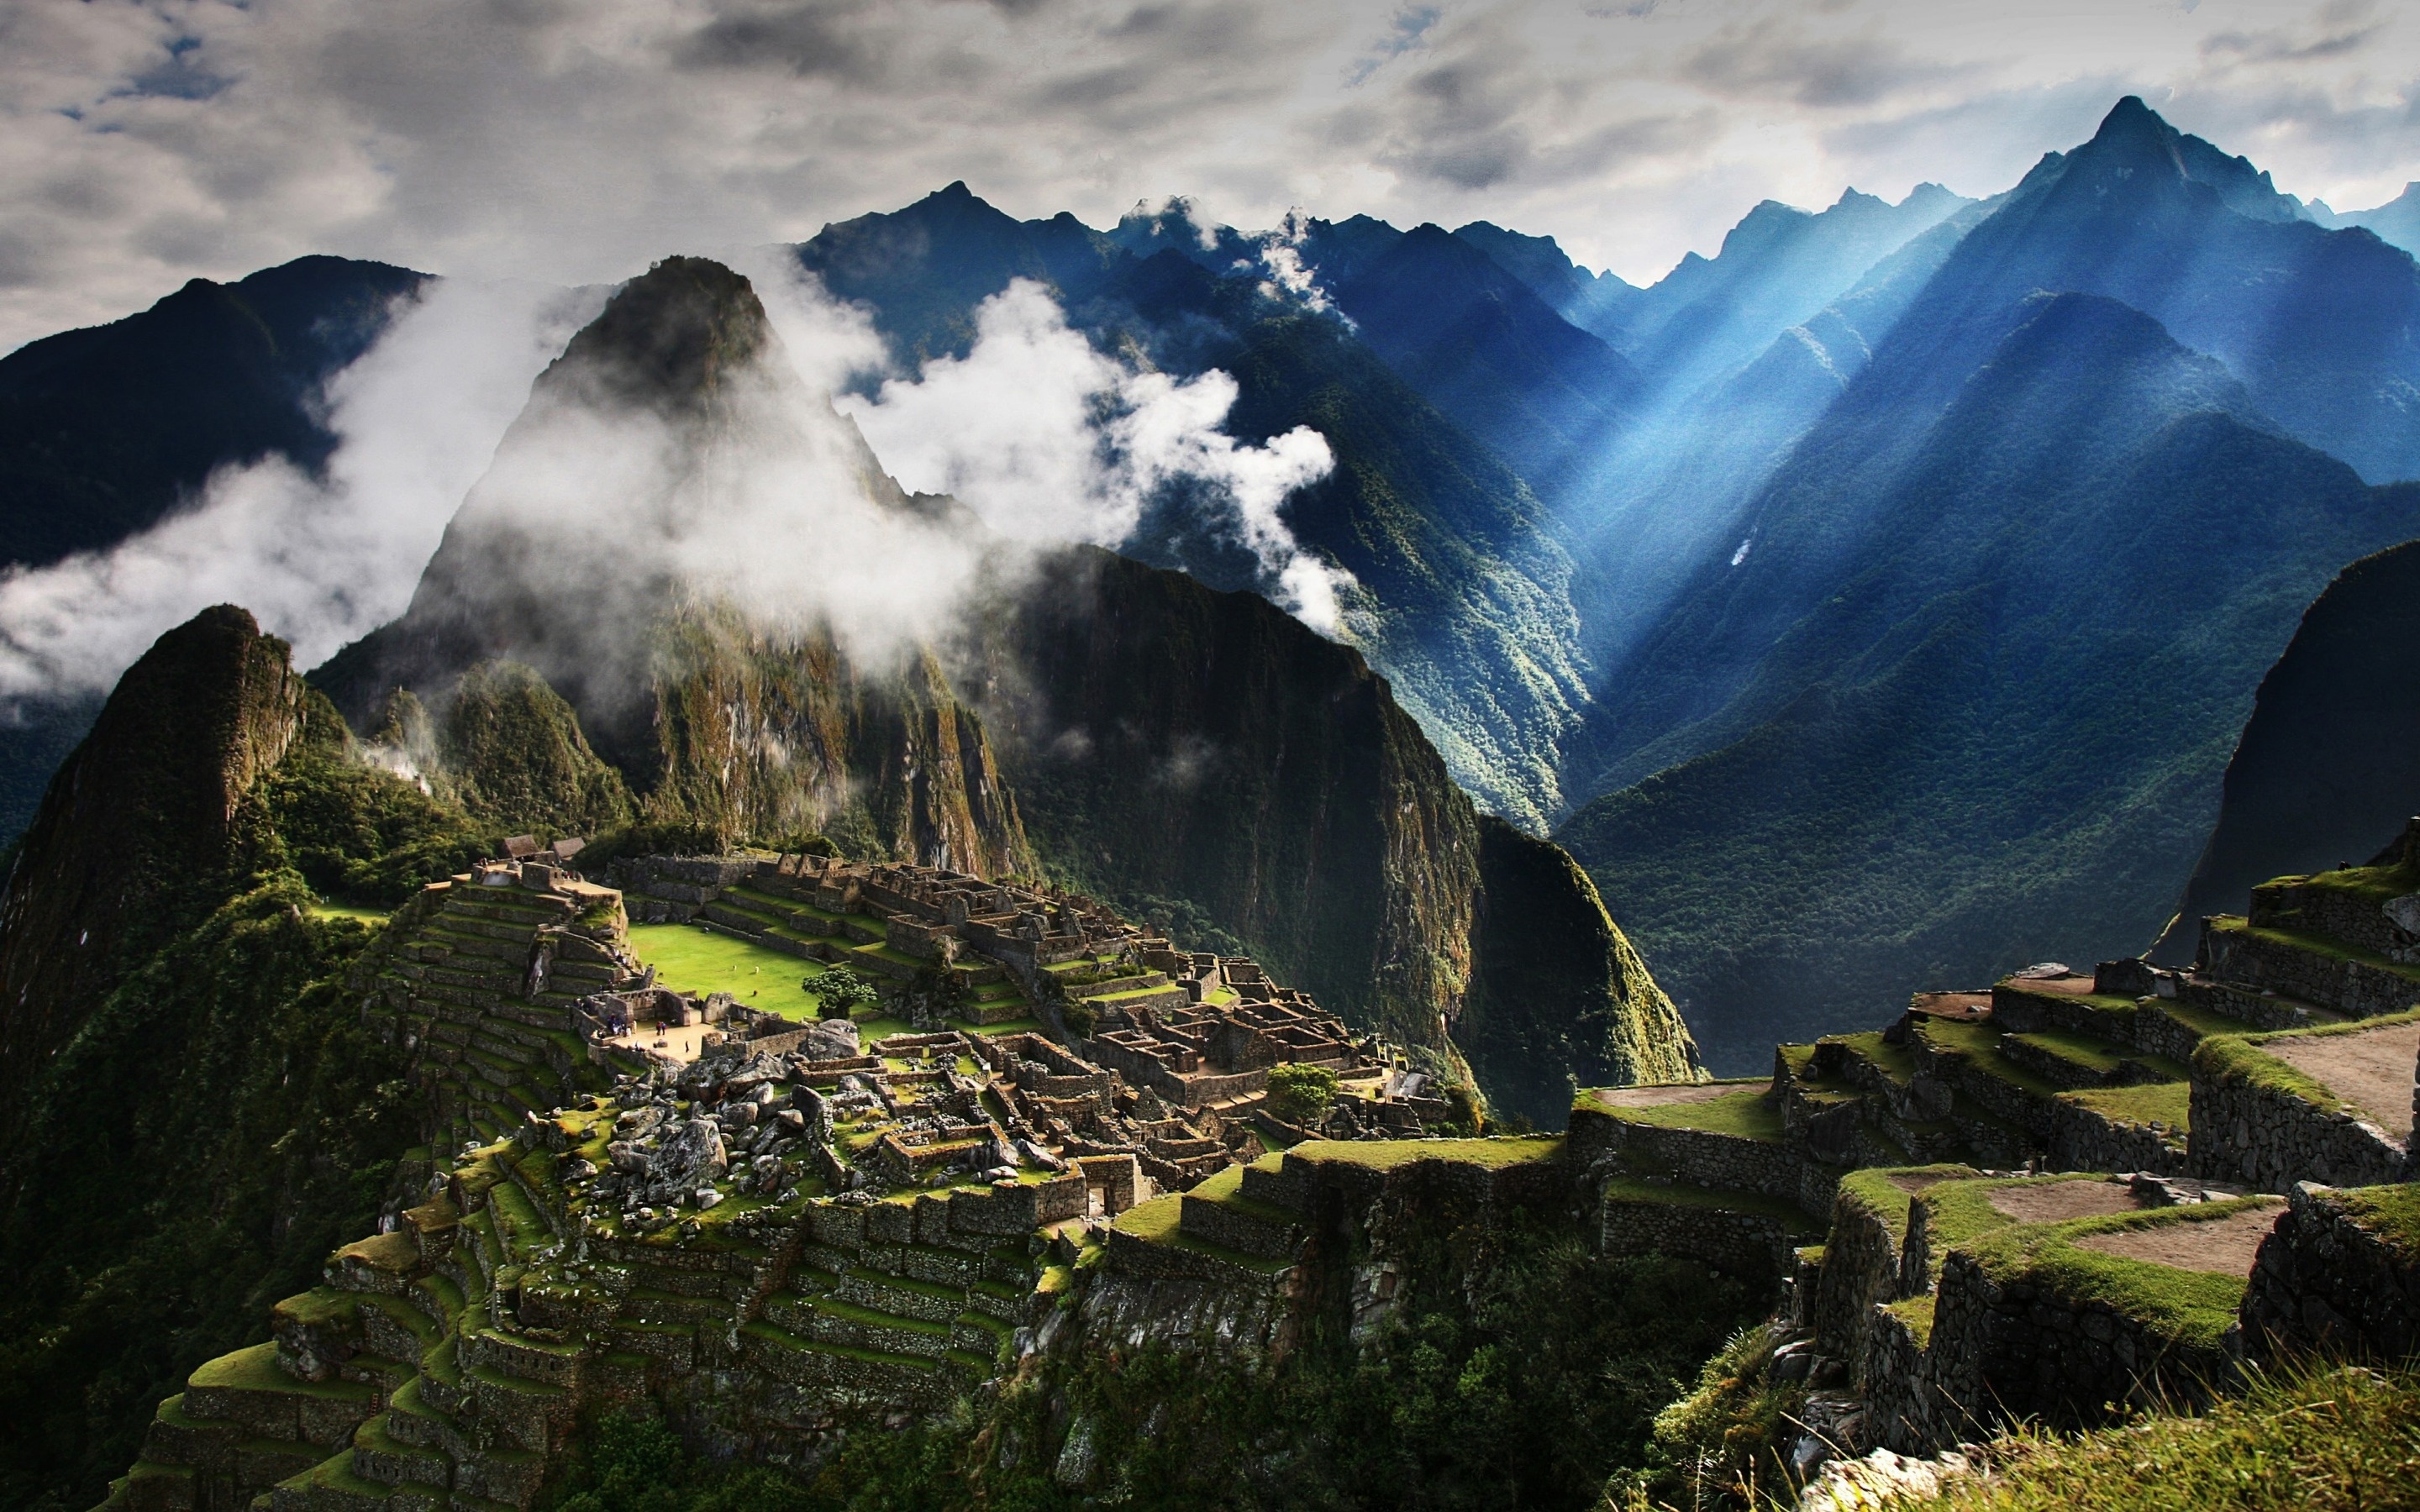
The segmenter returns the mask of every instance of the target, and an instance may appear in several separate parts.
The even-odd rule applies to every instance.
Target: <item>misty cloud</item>
[[[1273,598],[1326,634],[1338,633],[1341,571],[1302,551],[1281,517],[1282,504],[1295,490],[1326,475],[1335,460],[1323,436],[1300,426],[1260,446],[1242,446],[1219,430],[1239,392],[1232,377],[1215,370],[1188,379],[1130,370],[1094,350],[1040,285],[1018,279],[977,309],[977,340],[966,357],[929,361],[916,378],[888,379],[875,399],[843,402],[890,471],[909,490],[954,496],[1003,537],[1028,543],[1084,542],[1113,547],[1130,536],[1156,491],[1186,480],[1226,515],[1210,522],[1253,551]]]
[[[329,382],[326,422],[341,442],[318,480],[280,458],[220,471],[184,510],[106,552],[80,554],[50,566],[0,573],[0,701],[105,690],[159,634],[211,604],[233,601],[252,609],[265,628],[288,640],[306,667],[400,611],[462,495],[483,471],[539,371],[602,302],[605,292],[442,282],[404,305],[379,344]]]

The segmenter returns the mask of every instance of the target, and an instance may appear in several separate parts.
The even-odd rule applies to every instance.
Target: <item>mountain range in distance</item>
[[[899,372],[972,350],[984,304],[1021,278],[1043,286],[1095,348],[1180,378],[1223,371],[1237,388],[1226,429],[1243,444],[1314,428],[1336,466],[1286,501],[1283,520],[1303,549],[1347,575],[1342,630],[1478,810],[1569,848],[1720,1072],[1750,1070],[1771,1041],[1864,1025],[1912,988],[1968,985],[2020,964],[2053,933],[2075,960],[2133,953],[2215,895],[2186,885],[2329,864],[2286,854],[2292,833],[2319,833],[2358,861],[2419,798],[2381,773],[2288,799],[2255,777],[2265,707],[2332,597],[2335,643],[2362,645],[2387,595],[2328,588],[2352,563],[2420,534],[2420,282],[2414,194],[2350,217],[2280,193],[2252,163],[2176,130],[2130,98],[2086,141],[1983,201],[1926,184],[1896,205],[1852,192],[1820,213],[1759,205],[1718,249],[1642,289],[1573,265],[1553,241],[1478,221],[1457,229],[1302,218],[1259,236],[1204,224],[1181,200],[1099,232],[1066,215],[1020,223],[955,184],[900,210],[833,224],[790,252],[832,295],[863,308]],[[0,541],[22,566],[110,546],[158,522],[218,467],[274,453],[313,468],[333,445],[308,396],[363,348],[422,274],[310,258],[224,287],[198,284],[118,325],[39,341],[0,361]],[[1040,859],[1170,903],[1267,949],[1235,880],[1125,872],[1130,832],[1101,847],[1063,764],[1001,753]],[[1223,592],[1273,589],[1251,552],[1178,496],[1155,497],[1119,554]],[[0,739],[0,802],[19,827],[98,703],[88,696],[39,703]],[[539,665],[638,804],[677,768],[508,635],[484,652]],[[2333,816],[2314,828],[2258,817],[2289,800]],[[897,694],[904,731],[950,702]],[[1200,724],[1249,752],[1244,724]],[[1551,1073],[1531,1057],[1497,1085]]]

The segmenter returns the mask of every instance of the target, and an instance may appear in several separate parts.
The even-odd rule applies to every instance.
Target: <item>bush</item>
[[[1091,1004],[1078,1000],[1071,999],[1060,1004],[1060,1017],[1068,1033],[1073,1037],[1089,1038],[1097,1026],[1097,1013]]]
[[[860,1011],[873,1011],[881,1000],[873,986],[853,971],[836,967],[802,979],[802,988],[816,996],[819,1003],[819,1017],[828,1021],[850,1018]]]
[[[1332,1072],[1323,1067],[1305,1064],[1282,1064],[1271,1070],[1268,1079],[1268,1106],[1276,1117],[1300,1127],[1311,1127],[1324,1118],[1338,1090],[1338,1079]]]

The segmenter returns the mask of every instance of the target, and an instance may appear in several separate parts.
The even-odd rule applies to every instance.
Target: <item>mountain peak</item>
[[[2129,95],[2120,99],[2106,115],[2094,134],[2093,142],[2110,142],[2128,139],[2149,139],[2165,143],[2180,134],[2138,96]]]
[[[2091,141],[2061,158],[2052,154],[2034,172],[2060,178],[2082,170],[2101,193],[2116,183],[2134,179],[2129,193],[2153,183],[2194,184],[2211,192],[2228,210],[2256,220],[2294,221],[2306,218],[2300,202],[2277,191],[2269,176],[2242,156],[2231,156],[2207,141],[2176,129],[2135,95],[2122,98],[2104,117]],[[2152,176],[2148,181],[2133,178],[2145,171]]]

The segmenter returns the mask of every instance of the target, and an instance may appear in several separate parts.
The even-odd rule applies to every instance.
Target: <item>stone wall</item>
[[[2238,1182],[2264,1191],[2280,1192],[2305,1179],[2350,1186],[2400,1181],[2407,1176],[2408,1159],[2403,1144],[2377,1126],[2345,1112],[2320,1107],[2289,1091],[2259,1082],[2257,1073],[2271,1067],[2287,1073],[2291,1069],[2261,1054],[2252,1041],[2212,1039],[2195,1051],[2191,1097],[2188,1172],[2205,1180]]]
[[[2299,885],[2280,882],[2254,888],[2248,920],[2254,927],[2319,934],[2403,961],[2412,960],[2420,937],[2404,928],[2372,897],[2334,887]]]
[[[1810,1318],[1819,1347],[1826,1355],[1849,1362],[1854,1372],[1861,1369],[1869,1351],[1865,1335],[1879,1304],[1903,1296],[1902,1238],[1884,1213],[1878,1212],[1856,1192],[1844,1188],[1837,1195]],[[1919,1271],[1916,1287],[1920,1289],[1924,1280]]]
[[[2092,1109],[2061,1098],[2053,1102],[2048,1152],[2050,1169],[2065,1171],[2144,1171],[2164,1175],[2187,1175],[2192,1161],[2183,1137],[2165,1135],[2148,1127],[2117,1122]]]
[[[1930,1454],[1976,1437],[1982,1431],[1970,1403],[1979,1403],[1980,1353],[1975,1336],[1928,1339],[1918,1335],[1916,1321],[1885,1304],[1870,1305],[1862,1334],[1864,1347],[1855,1366],[1867,1397],[1864,1424],[1869,1440],[1900,1454]],[[1925,1303],[1911,1304],[1917,1319],[1925,1318]]]
[[[1601,1251],[1606,1254],[1655,1253],[1696,1259],[1723,1273],[1762,1281],[1791,1274],[1795,1268],[1797,1248],[1807,1237],[1777,1215],[1674,1200],[1665,1200],[1610,1192],[1603,1199],[1598,1235]]]
[[[1652,1125],[1581,1107],[1574,1109],[1569,1127],[1571,1156],[1579,1168],[1588,1169],[1609,1157],[1623,1170],[1642,1176],[1668,1177],[1697,1187],[1748,1192],[1793,1204],[1814,1218],[1828,1212],[1837,1174],[1810,1164],[1789,1143],[1702,1130]]]
[[[2358,1018],[2397,1013],[2420,1005],[2420,980],[2379,964],[2316,952],[2288,941],[2266,937],[2236,919],[2206,920],[2200,951],[2205,974],[2337,1010]]]
[[[1927,1380],[1951,1411],[1960,1406],[1995,1421],[2035,1416],[2062,1427],[2102,1422],[2108,1403],[2138,1408],[2208,1403],[2211,1383],[2226,1381],[2232,1365],[2224,1350],[2174,1344],[2102,1300],[2067,1296],[2034,1278],[1995,1279],[1973,1255],[1953,1248],[1944,1262],[1926,1367]],[[1903,1436],[1911,1440],[1924,1428],[1925,1414],[1918,1412]],[[1918,1446],[1927,1452],[1951,1446],[1949,1443],[1929,1442]]]
[[[2260,1248],[2242,1313],[2246,1352],[2260,1360],[2301,1350],[2399,1362],[2420,1353],[2420,1247],[2412,1222],[2420,1218],[2420,1189],[2403,1185],[2381,1193],[2344,1193],[2314,1183],[2299,1182],[2288,1195],[2288,1209]],[[2403,1222],[2381,1221],[2381,1207]]]

